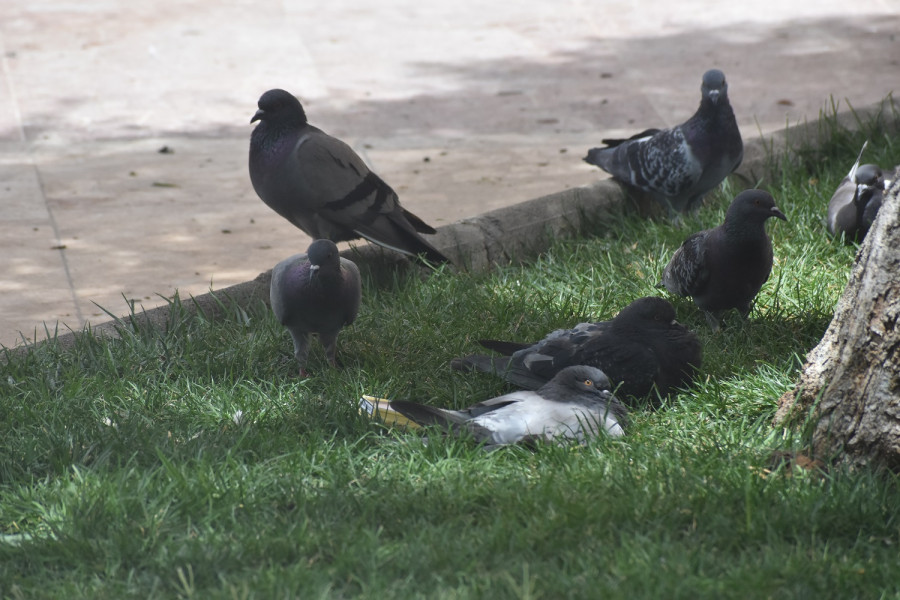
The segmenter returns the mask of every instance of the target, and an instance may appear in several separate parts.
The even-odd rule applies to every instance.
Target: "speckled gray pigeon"
[[[315,239],[329,239],[335,242],[364,238],[374,243],[413,257],[422,257],[433,263],[449,262],[445,256],[421,237],[418,233],[432,234],[436,231],[415,215],[401,207],[395,191],[368,168],[362,159],[344,142],[309,124],[300,102],[285,90],[274,89],[263,93],[258,102],[259,109],[250,121],[259,123],[252,132],[249,155],[249,171],[252,184],[259,197],[273,210]]]
[[[741,162],[743,154],[742,140],[727,93],[727,87],[724,72],[713,68],[703,75],[701,104],[694,115],[684,123],[669,129],[649,129],[626,140],[602,140],[608,146],[590,149],[584,160],[603,169],[625,185],[647,192],[667,209],[672,217],[698,207],[706,193],[717,187]]]
[[[881,205],[886,184],[882,170],[875,164],[859,164],[868,142],[865,142],[856,161],[847,176],[843,179],[834,193],[828,205],[827,226],[830,233],[837,237],[843,236],[845,242],[862,241],[870,228]]]
[[[659,285],[678,296],[690,296],[700,309],[706,312],[710,325],[717,330],[719,319],[724,311],[736,308],[745,318],[751,309],[753,301],[770,274],[773,262],[772,243],[764,228],[766,220],[773,217],[786,221],[785,215],[778,209],[772,196],[761,190],[753,189],[738,193],[727,210],[724,223],[718,227],[691,234],[676,251],[665,268]]]
[[[689,386],[697,369],[702,366],[702,347],[696,335],[675,320],[675,310],[668,300],[657,297],[645,297],[633,301],[609,321],[577,324],[574,328],[556,330],[534,344],[481,340],[481,345],[508,356],[496,357],[477,354],[453,360],[452,366],[457,369],[473,369],[496,374],[521,387],[535,390],[564,368],[573,365],[590,365],[601,369],[609,376],[618,396],[643,399],[655,389],[664,397],[675,388]]]
[[[407,401],[390,401],[390,407],[422,426],[434,425],[449,429],[451,433],[469,432],[477,441],[486,445],[486,449],[521,442],[556,441],[570,439],[581,441],[598,435],[602,430],[614,437],[623,436],[628,412],[611,392],[609,381],[601,370],[587,366],[573,366],[562,370],[550,381],[536,391],[517,391],[482,402],[461,410],[447,410]]]
[[[281,324],[287,328],[292,337],[295,357],[299,365],[300,376],[305,378],[310,334],[317,334],[332,365],[336,365],[336,342],[340,330],[354,321],[358,313],[361,299],[361,283],[358,268],[352,261],[339,256],[337,246],[329,240],[320,239],[313,242],[309,247],[306,254],[298,254],[281,261],[273,268],[270,289],[270,300],[273,312]]]

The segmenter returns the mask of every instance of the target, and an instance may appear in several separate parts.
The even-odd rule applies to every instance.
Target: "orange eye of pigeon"
[[[587,379],[583,381],[586,386],[591,386],[593,385],[593,381],[590,379]]]

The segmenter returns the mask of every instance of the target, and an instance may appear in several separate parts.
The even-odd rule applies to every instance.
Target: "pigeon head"
[[[318,275],[321,269],[325,269],[323,273],[328,272],[335,273],[340,271],[340,258],[336,244],[332,241],[327,239],[318,239],[313,242],[307,250],[307,258],[309,262],[309,279],[311,280]]]
[[[855,183],[859,185],[863,185],[871,188],[884,189],[884,180],[882,171],[877,165],[871,164],[865,164],[858,167],[855,174]]]
[[[617,325],[624,323],[644,327],[655,324],[668,326],[675,322],[676,315],[673,305],[667,300],[660,297],[644,297],[634,301],[620,311],[613,320]]]
[[[326,239],[317,239],[307,248],[307,256],[310,263],[314,268],[333,266],[341,264],[338,249],[336,245],[333,241]]]
[[[274,121],[280,123],[303,125],[307,122],[305,113],[299,100],[287,91],[280,89],[273,89],[264,93],[258,100],[258,110],[251,119],[251,123],[258,121]]]
[[[877,165],[871,164],[866,164],[859,167],[855,173],[855,177],[856,189],[852,201],[857,206],[857,210],[865,210],[867,206],[871,202],[873,198],[882,193],[885,188],[885,184],[882,171]],[[873,218],[868,219],[871,222]]]
[[[570,394],[574,392],[600,396],[605,398],[610,393],[611,385],[609,379],[603,371],[595,367],[584,365],[568,366],[558,372],[545,387],[554,388],[566,390]]]
[[[786,217],[778,208],[773,197],[763,190],[752,189],[740,193],[734,199],[728,209],[725,220],[726,228],[730,225],[740,227],[742,224],[756,222],[762,223],[770,217],[774,217],[787,221]]]
[[[724,73],[717,69],[712,69],[704,73],[701,88],[703,100],[709,99],[713,104],[717,104],[722,99],[727,99],[727,85]]]

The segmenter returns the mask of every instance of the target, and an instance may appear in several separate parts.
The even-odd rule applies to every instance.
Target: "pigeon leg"
[[[319,332],[319,339],[324,348],[326,357],[333,367],[340,367],[336,359],[336,346],[338,334],[338,330],[331,332]]]
[[[712,312],[707,311],[703,311],[707,321],[710,327],[713,332],[719,332],[721,328],[721,323],[719,315]]]
[[[673,206],[670,199],[666,198],[662,201],[667,212],[669,220],[677,227],[681,227],[682,224],[679,212]]]
[[[309,374],[306,369],[306,363],[308,358],[309,348],[309,335],[307,332],[303,332],[291,330],[290,332],[293,340],[294,350],[294,354],[299,366],[299,373],[300,377],[305,377]]]

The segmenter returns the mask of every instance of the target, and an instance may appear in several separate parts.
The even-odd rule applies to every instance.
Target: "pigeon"
[[[678,215],[699,206],[705,194],[715,188],[740,165],[743,155],[743,143],[727,93],[727,85],[724,72],[713,68],[703,75],[701,104],[694,115],[684,123],[669,129],[648,129],[627,139],[602,140],[606,146],[590,149],[584,160],[588,163],[599,167],[627,186],[644,191],[665,207],[674,221],[678,221]]]
[[[344,326],[353,323],[358,313],[361,299],[361,282],[358,268],[352,261],[339,256],[337,246],[330,240],[320,239],[314,241],[309,247],[306,254],[297,254],[280,262],[273,268],[270,289],[270,301],[272,309],[279,322],[288,329],[293,340],[295,357],[299,365],[300,377],[307,377],[306,365],[309,349],[309,334],[314,333],[318,335],[330,363],[336,367],[336,343],[338,334]]]
[[[737,194],[727,210],[724,223],[717,227],[691,234],[675,252],[663,272],[659,286],[678,296],[690,296],[700,309],[704,311],[714,331],[719,328],[719,319],[724,311],[735,308],[746,318],[753,301],[770,274],[773,262],[772,243],[765,230],[765,221],[773,216],[787,222],[785,215],[778,209],[772,196],[762,190],[752,189]]]
[[[635,300],[619,312],[612,320],[593,323],[581,323],[572,328],[553,331],[540,341],[530,344],[482,340],[480,345],[508,356],[494,357],[478,354],[454,360],[452,364],[456,369],[471,369],[498,374],[513,384],[533,390],[544,384],[562,369],[574,365],[588,365],[602,369],[614,384],[615,393],[623,397],[646,398],[654,388],[664,397],[675,388],[689,385],[702,362],[702,350],[698,336],[676,321],[674,308],[668,300],[657,297],[646,297]]]
[[[442,409],[409,401],[392,400],[389,406],[421,426],[438,425],[456,434],[468,432],[488,450],[519,442],[532,443],[542,441],[576,440],[582,442],[599,434],[601,430],[613,437],[623,436],[628,412],[610,390],[609,380],[601,370],[588,366],[573,366],[562,370],[551,380],[536,391],[526,390],[518,391],[490,399],[461,410]]]
[[[273,210],[315,239],[327,239],[336,242],[365,238],[371,242],[413,257],[439,264],[449,262],[443,254],[421,237],[419,233],[435,234],[435,230],[415,215],[401,207],[396,192],[366,166],[363,160],[344,142],[309,124],[301,103],[292,94],[280,89],[274,89],[263,93],[258,102],[259,109],[250,122],[260,121],[251,134],[249,157],[249,171],[252,184],[259,197]]]
[[[829,232],[836,237],[843,235],[846,242],[861,242],[865,237],[873,222],[881,205],[886,184],[884,176],[880,168],[873,164],[859,165],[868,143],[866,141],[849,173],[841,182],[831,199],[828,206],[827,225]]]

